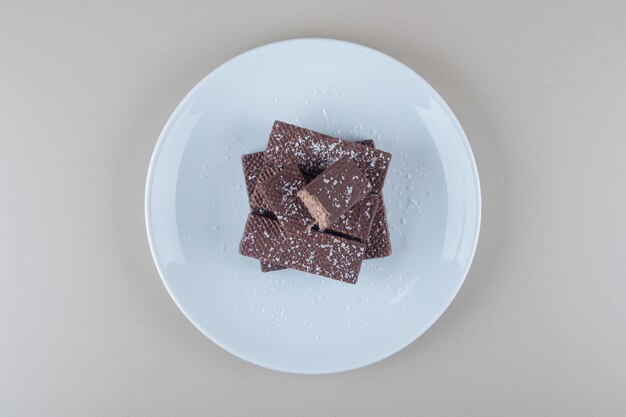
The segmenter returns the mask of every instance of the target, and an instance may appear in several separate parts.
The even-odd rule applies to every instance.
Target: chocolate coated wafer
[[[356,283],[365,252],[365,244],[355,241],[315,231],[294,237],[287,236],[280,226],[278,221],[256,215],[249,214],[243,237],[240,243],[240,254],[262,260],[270,264],[275,264],[327,277],[349,283]]]
[[[323,230],[336,221],[348,210],[370,193],[371,186],[368,180],[355,162],[345,158],[336,162],[300,190],[297,195],[302,201],[319,226]]]
[[[356,163],[368,179],[372,187],[372,192],[380,193],[383,187],[388,168],[391,160],[391,154],[377,149],[352,142],[342,140],[280,121],[275,121],[269,137],[267,148],[264,154],[264,158],[267,165],[284,165],[291,162],[297,163],[302,173],[315,177],[341,158],[349,158]]]
[[[291,236],[307,232],[312,227],[314,220],[310,215],[303,203],[298,197],[297,193],[306,185],[305,180],[297,165],[291,164],[276,173],[268,179],[257,184],[256,189],[258,189],[276,217],[280,225],[284,230],[287,235]]]

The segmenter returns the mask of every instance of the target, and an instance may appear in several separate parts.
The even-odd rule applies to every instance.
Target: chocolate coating
[[[297,164],[303,173],[314,177],[318,175],[337,161],[343,158],[351,159],[357,164],[370,183],[374,193],[380,193],[383,187],[388,168],[391,160],[391,154],[377,149],[352,142],[342,140],[280,121],[275,121],[272,129],[264,156],[267,165],[282,165],[292,162]]]
[[[336,221],[349,209],[364,198],[371,190],[371,186],[368,180],[355,162],[345,158],[336,162],[300,190],[297,194],[322,230]]]
[[[269,264],[275,264],[327,277],[349,283],[356,283],[365,252],[365,244],[355,241],[319,232],[313,231],[294,237],[288,236],[280,226],[278,221],[256,215],[251,213],[248,218],[242,239],[240,243],[240,251],[242,255],[259,259]]]
[[[306,232],[310,229],[314,222],[307,209],[297,195],[298,191],[307,184],[297,165],[292,164],[277,172],[270,178],[262,182],[258,183],[256,187],[261,193],[287,235],[291,236]]]

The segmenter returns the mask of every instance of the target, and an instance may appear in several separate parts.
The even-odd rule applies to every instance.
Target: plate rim
[[[247,50],[234,56],[210,71],[191,88],[178,103],[161,130],[152,152],[147,172],[144,194],[144,213],[147,238],[153,260],[160,278],[170,297],[177,307],[195,328],[212,342],[227,352],[243,360],[266,369],[294,374],[307,375],[318,375],[340,373],[362,368],[382,361],[403,350],[413,343],[433,326],[450,306],[467,278],[470,269],[473,263],[479,240],[482,221],[482,195],[479,175],[475,157],[469,141],[468,137],[453,111],[443,97],[420,75],[414,70],[399,60],[374,48],[354,42],[331,38],[317,37],[306,37],[302,38],[294,38],[267,43]],[[262,49],[295,42],[323,42],[341,44],[366,50],[394,64],[399,65],[417,77],[423,84],[430,94],[437,98],[444,109],[451,117],[454,127],[460,134],[464,148],[468,156],[475,185],[476,215],[474,234],[469,259],[462,272],[462,277],[447,302],[443,304],[441,309],[404,344],[398,348],[394,348],[372,361],[339,369],[323,369],[315,371],[294,370],[287,367],[271,366],[248,356],[218,341],[202,328],[187,312],[172,291],[167,282],[164,271],[155,252],[154,232],[151,228],[151,216],[149,204],[153,182],[155,166],[170,127],[188,101],[207,79],[216,73],[222,71],[244,56]]]

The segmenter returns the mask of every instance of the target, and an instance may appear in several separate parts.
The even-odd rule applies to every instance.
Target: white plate
[[[469,269],[477,243],[480,220],[480,192],[476,166],[466,136],[451,110],[431,86],[406,66],[380,52],[352,43],[326,39],[297,39],[265,45],[231,59],[199,82],[179,104],[162,131],[150,163],[146,189],[146,223],[152,254],[165,286],[182,312],[203,333],[222,348],[250,362],[275,370],[312,374],[338,372],[364,366],[390,356],[415,340],[436,321],[456,295]],[[292,270],[261,274],[258,261],[239,255],[238,246],[249,209],[239,155],[263,150],[272,124],[276,118],[345,139],[376,139],[376,146],[394,154],[384,191],[394,253],[390,258],[365,261],[356,286]]]

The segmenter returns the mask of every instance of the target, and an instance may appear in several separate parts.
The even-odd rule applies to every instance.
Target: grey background
[[[0,416],[272,416],[407,415],[448,416],[626,416],[626,36],[626,3],[622,1],[408,2],[336,1],[140,2],[0,2],[0,326]],[[483,187],[483,226],[475,261],[460,293],[443,317],[418,341],[387,360],[353,372],[327,376],[297,376],[265,370],[238,359],[217,347],[193,328],[171,301],[154,268],[144,232],[143,195],[146,170],[157,136],[176,104],[197,81],[222,62],[252,47],[281,39],[312,36],[333,37],[361,43],[388,53],[416,70],[442,94],[463,124],[475,153]]]

